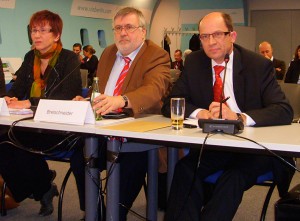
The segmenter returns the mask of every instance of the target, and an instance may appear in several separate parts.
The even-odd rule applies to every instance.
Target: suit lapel
[[[201,81],[204,82],[202,85],[204,89],[206,96],[205,94],[205,98],[207,96],[208,97],[208,101],[212,102],[213,100],[213,73],[212,68],[211,59],[209,59],[206,66],[204,70],[204,73],[202,77],[201,75]]]
[[[234,49],[233,68],[233,85],[234,93],[237,104],[242,112],[245,106],[244,103],[244,91],[243,89],[245,85],[244,84],[244,79],[242,75],[242,68],[243,70],[241,59],[241,55],[239,51],[235,48]]]
[[[106,65],[102,65],[104,66],[100,68],[103,69],[98,72],[102,74],[99,75],[99,86],[101,93],[104,93],[105,88],[107,83],[112,69],[115,62],[116,58],[117,49],[115,45],[111,50],[108,55],[108,59],[104,59],[107,61]]]

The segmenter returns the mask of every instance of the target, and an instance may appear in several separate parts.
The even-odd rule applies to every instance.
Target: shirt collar
[[[131,64],[140,50],[144,43],[144,41],[138,48],[128,55],[124,57],[128,57],[131,59],[131,63],[130,61]],[[124,56],[119,52],[121,51],[117,51],[116,56],[117,54],[118,59],[123,59]]]
[[[229,56],[229,60],[227,64],[227,68],[232,67],[233,63],[233,55],[234,53],[233,50]],[[225,66],[225,62],[224,60],[221,64],[217,64],[212,58],[211,60],[212,68],[216,65],[218,65]]]

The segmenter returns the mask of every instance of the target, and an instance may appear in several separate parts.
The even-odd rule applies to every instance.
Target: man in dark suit
[[[273,65],[276,71],[276,73],[275,75],[277,80],[283,80],[286,70],[286,66],[284,61],[277,59],[276,60],[273,56],[273,50],[272,46],[269,42],[265,41],[259,45],[259,52],[268,59],[270,59],[273,63]]]
[[[184,65],[183,67],[182,52],[180,49],[177,49],[176,51],[175,49],[174,56],[175,61],[171,63],[171,69],[179,69],[177,70],[183,71]]]
[[[170,117],[170,98],[175,97],[184,97],[186,102],[185,117],[200,119],[218,118],[220,110],[220,103],[213,101],[214,97],[213,87],[215,80],[214,65],[225,65],[224,56],[229,53],[229,61],[227,67],[224,96],[230,98],[222,107],[223,119],[233,120],[242,119],[245,126],[261,126],[291,124],[293,116],[293,110],[286,99],[273,75],[274,69],[271,62],[259,55],[234,44],[237,35],[233,28],[230,16],[219,12],[214,12],[205,16],[199,23],[199,31],[203,49],[190,54],[185,61],[185,69],[173,88],[169,96],[165,101],[162,110],[164,116]],[[293,173],[279,160],[273,157],[255,154],[246,154],[221,151],[215,151],[210,146],[205,148],[198,169],[197,165],[199,152],[192,149],[188,155],[178,162],[176,166],[169,196],[165,220],[170,221],[178,220],[183,221],[226,221],[232,220],[241,201],[244,191],[254,185],[258,176],[272,170],[281,196],[287,192]],[[204,178],[220,170],[225,170],[217,182],[213,193],[205,205],[204,192]],[[221,145],[214,148],[223,149]],[[224,74],[224,69],[221,73],[221,79]]]

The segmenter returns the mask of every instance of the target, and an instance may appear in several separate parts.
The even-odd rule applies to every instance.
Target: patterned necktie
[[[219,102],[220,102],[222,98],[223,100],[222,89],[223,85],[221,75],[220,77],[220,73],[224,70],[224,66],[215,65],[213,68],[214,68],[215,74],[215,82],[213,87],[214,95],[214,101]]]
[[[120,74],[115,87],[114,91],[113,96],[117,96],[121,94],[121,89],[124,81],[129,69],[129,65],[131,61],[132,60],[128,57],[123,57],[123,58],[125,62],[125,64]]]

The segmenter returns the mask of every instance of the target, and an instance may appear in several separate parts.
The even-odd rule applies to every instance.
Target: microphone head
[[[224,59],[225,63],[228,63],[229,61],[229,55],[230,54],[226,53]]]

